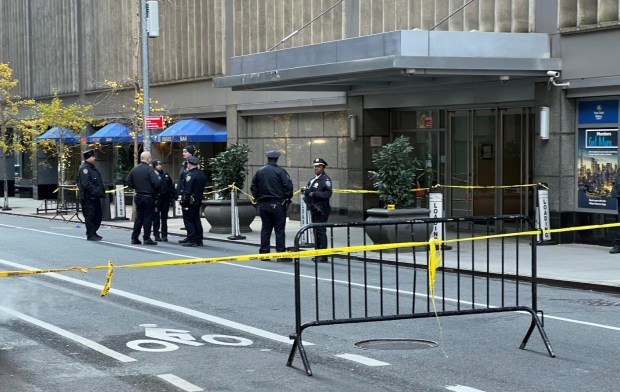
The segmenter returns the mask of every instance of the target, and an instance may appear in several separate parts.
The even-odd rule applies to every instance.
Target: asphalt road
[[[302,335],[314,376],[306,376],[298,356],[291,367],[285,366],[291,346],[288,336],[294,332],[293,264],[254,261],[116,270],[109,296],[99,297],[106,271],[76,272],[0,278],[0,391],[271,391],[275,390],[324,391],[522,391],[617,391],[620,380],[617,355],[620,344],[620,298],[613,294],[539,286],[539,308],[545,312],[545,328],[557,357],[549,357],[539,335],[535,333],[524,351],[518,348],[531,319],[516,313],[432,318],[310,328]],[[122,229],[102,228],[103,242],[95,243],[84,240],[84,228],[79,225],[29,217],[1,216],[0,221],[0,270],[104,265],[111,259],[115,265],[144,262],[256,253],[257,248],[233,243],[207,241],[205,248],[184,248],[172,241],[151,247],[129,245],[130,232]],[[437,342],[438,347],[414,350],[362,350],[354,344],[368,339],[422,339]],[[315,266],[303,263],[302,275]],[[354,268],[352,280],[364,280]]]

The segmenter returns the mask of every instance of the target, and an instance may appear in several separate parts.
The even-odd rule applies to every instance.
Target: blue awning
[[[227,142],[227,137],[226,128],[225,126],[212,121],[196,119],[181,120],[166,129],[157,136],[157,142]]]
[[[76,144],[80,142],[79,138],[69,130],[65,128],[55,127],[47,131],[43,134],[39,136],[36,140],[39,141],[49,140],[58,141],[62,138],[62,142],[68,144]]]
[[[97,131],[92,135],[87,137],[87,142],[90,143],[100,142],[101,143],[130,143],[134,141],[131,130],[126,126],[122,124],[118,123],[110,123]],[[138,141],[141,142],[142,141],[142,137],[141,133],[138,137]]]

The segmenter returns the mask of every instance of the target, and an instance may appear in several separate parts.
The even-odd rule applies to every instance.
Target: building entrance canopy
[[[293,90],[316,91],[346,91],[350,92],[413,87],[435,87],[457,83],[492,81],[525,78],[548,78],[547,71],[561,71],[561,59],[551,57],[550,39],[547,34],[529,33],[446,32],[440,31],[408,30],[391,32],[293,48],[240,56],[231,58],[229,76],[214,78],[214,86],[236,90]]]
[[[102,143],[106,142],[123,143],[130,143],[134,141],[134,137],[130,129],[126,126],[122,124],[118,123],[110,123],[99,130],[92,135],[87,137],[87,142],[89,143],[98,142]],[[140,133],[138,136],[138,141],[141,142],[143,137]]]
[[[212,121],[196,119],[181,120],[166,129],[157,137],[157,141],[162,142],[227,142],[227,134],[225,126]]]
[[[38,141],[52,140],[55,141],[61,141],[66,144],[76,144],[80,142],[80,139],[68,129],[59,127],[53,127],[35,139]]]

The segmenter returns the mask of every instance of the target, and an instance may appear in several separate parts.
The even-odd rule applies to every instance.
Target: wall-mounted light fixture
[[[357,116],[355,115],[349,115],[348,118],[349,134],[350,140],[354,141],[357,140]]]
[[[539,107],[539,131],[540,139],[545,140],[549,140],[550,128],[550,107]]]

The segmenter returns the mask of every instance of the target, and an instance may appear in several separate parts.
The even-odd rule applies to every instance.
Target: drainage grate
[[[376,339],[372,340],[367,340],[358,342],[354,344],[355,347],[363,349],[386,350],[418,350],[438,347],[437,343],[433,341],[417,339]]]

